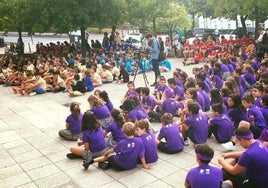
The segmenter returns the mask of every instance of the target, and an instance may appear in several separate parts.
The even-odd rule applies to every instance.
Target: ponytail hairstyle
[[[75,119],[78,120],[81,113],[81,111],[78,103],[74,102],[73,101],[70,105],[70,110]]]
[[[119,128],[122,128],[124,123],[125,123],[124,120],[124,119],[119,110],[115,109],[114,108],[111,112],[111,115],[117,124],[118,129]]]

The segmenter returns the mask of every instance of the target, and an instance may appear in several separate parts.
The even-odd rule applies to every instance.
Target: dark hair
[[[79,74],[75,74],[74,76],[74,80],[78,81],[80,78]]]
[[[241,100],[241,96],[238,94],[232,94],[228,97],[233,101],[234,105],[232,107],[240,110],[245,111],[245,109],[242,104]]]
[[[102,100],[106,102],[109,102],[110,101],[108,95],[108,93],[104,90],[100,92],[99,95]]]
[[[161,121],[163,125],[167,125],[173,123],[173,115],[169,113],[164,113],[161,117]]]
[[[262,102],[263,105],[267,106],[268,104],[268,94],[264,94],[261,98]]]
[[[150,94],[150,90],[149,87],[142,87],[141,90],[141,92],[147,96]]]
[[[214,88],[215,89],[211,89],[210,91],[211,105],[218,103],[221,103],[222,105],[223,102],[220,92],[218,89]]]
[[[187,91],[190,92],[188,93],[192,95],[192,99],[195,101],[198,101],[197,94],[197,90],[194,88],[188,88]]]
[[[98,130],[100,128],[100,124],[93,112],[89,111],[88,111],[84,113],[82,120],[82,129],[81,127],[82,132],[86,130],[90,130],[91,132],[94,131]]]
[[[188,111],[189,111],[193,114],[198,114],[200,109],[200,107],[198,103],[199,102],[191,101],[193,102],[189,102],[187,105]]]
[[[128,80],[127,85],[131,85],[130,84],[134,86],[135,86],[135,85],[134,81],[129,81]]]
[[[247,93],[242,97],[241,101],[242,100],[243,102],[243,100],[247,102],[247,103],[251,103],[254,104],[255,100],[253,96],[251,95],[253,94]]]
[[[119,128],[123,128],[122,127],[125,122],[124,121],[123,115],[122,117],[121,114],[119,110],[115,109],[114,109],[111,111],[111,115],[114,119],[117,124],[118,129]]]
[[[168,84],[175,85],[176,85],[176,82],[174,78],[170,78],[167,80]]]
[[[119,107],[124,111],[129,112],[135,108],[136,106],[136,102],[132,99],[128,99],[124,101],[124,103]]]
[[[198,82],[197,84],[201,89],[205,89],[205,82]]]
[[[218,103],[212,105],[212,110],[215,112],[219,112],[217,113],[222,114],[224,111],[222,104]]]
[[[235,135],[241,136],[245,136],[250,134],[251,133],[252,133],[250,129],[246,127],[245,127],[241,126],[243,127],[239,127],[235,130],[234,134],[235,132]]]
[[[254,88],[261,92],[263,92],[263,86],[260,84],[257,83],[255,84],[251,87],[251,89]]]
[[[224,86],[221,90],[221,96],[224,97],[229,97],[232,93],[232,92],[229,88],[225,87]]]
[[[212,159],[214,155],[214,153],[213,149],[212,149],[206,144],[197,144],[195,147],[195,153],[197,153]],[[212,160],[204,160],[198,159],[202,162],[200,163],[207,164]]]
[[[70,110],[75,119],[78,120],[81,112],[80,109],[79,104],[74,102],[73,101],[70,105]]]

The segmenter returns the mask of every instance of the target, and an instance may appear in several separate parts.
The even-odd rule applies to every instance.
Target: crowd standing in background
[[[166,40],[165,45],[152,35],[147,35],[148,46],[144,52],[134,50],[132,45],[120,40],[119,33],[113,33],[109,38],[106,32],[101,45],[99,41],[93,41],[90,48],[85,52],[80,52],[67,42],[47,45],[39,44],[35,55],[27,57],[17,56],[11,51],[7,50],[0,60],[1,69],[0,80],[4,86],[10,86],[14,94],[27,95],[43,94],[47,92],[68,92],[71,97],[82,95],[100,88],[88,97],[89,110],[81,116],[78,104],[72,104],[70,108],[71,113],[66,119],[66,129],[60,131],[59,135],[65,139],[74,140],[81,136],[77,146],[71,148],[67,158],[84,158],[83,166],[86,170],[93,163],[98,162],[100,168],[106,169],[111,167],[117,170],[127,170],[135,168],[138,163],[142,163],[145,169],[151,169],[151,164],[158,160],[157,151],[172,154],[180,153],[190,141],[194,143],[199,166],[202,170],[190,169],[185,182],[186,187],[199,187],[208,184],[212,178],[215,185],[242,187],[267,187],[268,183],[266,179],[268,170],[268,151],[267,147],[268,112],[267,108],[268,102],[268,34],[260,28],[258,40],[250,37],[224,39],[226,38],[214,39],[210,37],[202,39],[197,38],[192,45],[186,40],[182,47],[183,51],[184,65],[193,64],[200,64],[193,68],[193,76],[189,76],[181,68],[175,67],[171,78],[162,77],[160,70],[171,71],[170,61],[165,59],[159,63],[159,55],[161,51],[166,54],[173,48],[177,48],[180,43],[179,37],[172,41]],[[224,154],[219,158],[219,163],[226,173],[222,174],[220,170],[209,165],[213,155],[213,150],[204,144],[213,134],[216,142],[221,143],[228,150],[235,150],[236,142],[248,150],[239,155],[234,153]],[[101,90],[101,84],[118,83],[127,83],[126,93],[122,95],[120,110],[113,107],[113,100],[108,99],[109,93]],[[155,83],[150,87],[135,87],[134,81],[129,81],[129,75],[153,69],[155,76]],[[154,121],[162,124],[159,134],[155,136],[156,132],[150,122]],[[233,178],[243,172],[243,178],[238,180]],[[241,121],[249,121],[248,125],[240,127]],[[233,163],[227,162],[228,158],[234,158]],[[261,160],[253,160],[257,155]],[[159,70],[159,66],[167,67]],[[81,131],[77,132],[79,126]]]

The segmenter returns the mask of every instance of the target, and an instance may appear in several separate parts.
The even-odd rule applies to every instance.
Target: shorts
[[[194,143],[196,144],[197,143],[193,133],[192,129],[188,129],[186,132],[186,136]]]
[[[36,86],[34,90],[37,94],[43,94],[47,91],[43,89],[39,86]]]
[[[83,148],[81,155],[85,160],[87,160],[91,158],[95,158],[99,157],[103,155],[107,149],[106,147],[104,150],[96,152],[92,152],[89,150],[84,150]]]
[[[111,155],[110,157],[109,155],[108,161],[110,165],[113,169],[117,171],[120,171],[127,170],[123,168],[116,163],[114,159],[115,155]]]

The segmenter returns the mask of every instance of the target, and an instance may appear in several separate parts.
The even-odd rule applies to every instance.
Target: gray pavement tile
[[[13,176],[17,174],[23,173],[22,169],[21,168],[17,163],[16,165],[8,166],[4,168],[1,168],[0,171],[0,179],[9,178],[7,177]]]
[[[8,167],[16,164],[16,162],[12,156],[6,151],[2,149],[0,151],[1,152],[0,163],[0,169]]]
[[[24,153],[35,150],[35,149],[32,145],[28,144],[25,144],[20,146],[7,150],[9,151],[7,152],[11,153],[9,154],[13,156]]]
[[[141,187],[143,188],[171,188],[173,187],[164,182],[160,180],[158,180],[156,181],[151,183],[144,186]],[[176,187],[178,187],[177,185]]]
[[[159,152],[159,159],[157,163],[152,164],[152,170],[144,170],[140,164],[137,168],[128,171],[118,172],[110,169],[105,171],[98,168],[96,164],[92,165],[86,172],[83,168],[81,159],[75,160],[70,160],[65,157],[70,147],[76,145],[76,142],[66,141],[58,136],[58,130],[65,128],[65,119],[70,113],[69,108],[63,105],[74,101],[80,103],[81,113],[85,112],[89,107],[87,99],[94,92],[89,92],[80,97],[70,98],[67,93],[48,93],[31,97],[14,95],[10,87],[6,87],[0,86],[0,104],[2,108],[0,115],[0,150],[1,154],[0,163],[0,187],[60,187],[64,188],[83,187],[144,187],[148,188],[153,187],[184,187],[184,182],[187,171],[191,168],[197,166],[193,145],[193,143],[188,146],[179,154],[170,155]],[[118,108],[121,104],[120,100],[127,91],[127,84],[105,84],[97,89],[106,90],[114,104],[114,108]],[[213,136],[207,142],[215,151],[215,156],[212,161],[212,164],[218,166],[217,162],[217,158],[222,152],[226,152]],[[136,87],[145,86],[142,75],[137,75],[135,82]],[[154,81],[154,76],[153,72],[146,73],[150,84]],[[183,67],[179,66],[191,76],[192,66]],[[161,124],[153,122],[151,126],[158,130],[161,128]],[[172,72],[162,73],[167,78],[172,77]],[[171,59],[173,66],[178,65],[178,59]],[[153,91],[153,87],[149,87]],[[242,148],[238,147],[239,151]]]
[[[149,170],[148,173],[159,179],[163,179],[162,178],[170,175],[176,172],[181,170],[182,169],[169,163],[165,161],[160,161],[162,162],[157,162],[156,164],[152,164],[152,169]]]
[[[0,179],[0,182],[1,188],[9,188],[14,187],[28,183],[32,182],[31,181],[31,179],[26,175],[28,174],[22,173],[18,174],[15,175],[11,176],[10,176],[6,178]]]
[[[17,186],[16,188],[38,188],[36,184],[32,182],[29,183],[28,183],[21,185]]]
[[[102,171],[98,171],[97,173],[92,174],[88,177],[87,178],[83,178],[75,179],[74,181],[78,186],[82,188],[95,187],[100,187],[114,181],[114,179],[103,172]]]
[[[13,156],[15,160],[19,163],[28,161],[34,159],[38,158],[42,156],[42,153],[37,150],[31,150],[33,151],[28,151],[28,152],[16,155]]]
[[[53,163],[44,156],[41,157],[37,158],[26,162],[20,163],[20,165],[24,171],[27,171],[25,172],[38,168],[42,168],[40,167],[46,166]]]
[[[154,176],[148,173],[147,170],[143,170],[143,169],[138,172],[134,173],[131,175],[118,179],[119,183],[120,182],[127,187],[132,187],[134,188],[143,186],[151,183],[158,180],[157,179],[155,176]]]
[[[99,187],[101,188],[125,188],[127,187],[121,184],[121,183],[117,181],[113,181],[113,182],[108,183],[102,186]]]
[[[36,181],[35,180],[36,185],[40,188],[46,188],[59,187],[70,183],[71,181],[72,183],[72,179],[62,172],[58,173],[57,173],[50,176],[48,176],[44,178],[40,179]]]
[[[47,177],[51,175],[56,174],[60,172],[60,170],[56,165],[52,164],[47,164],[49,165],[42,166],[38,168],[37,168],[27,171],[27,173],[31,178],[33,181],[38,180],[42,178]]]
[[[184,187],[184,183],[187,172],[183,170],[180,171],[175,173],[162,179],[162,181],[163,181],[169,185],[173,187],[177,187],[182,188]]]

